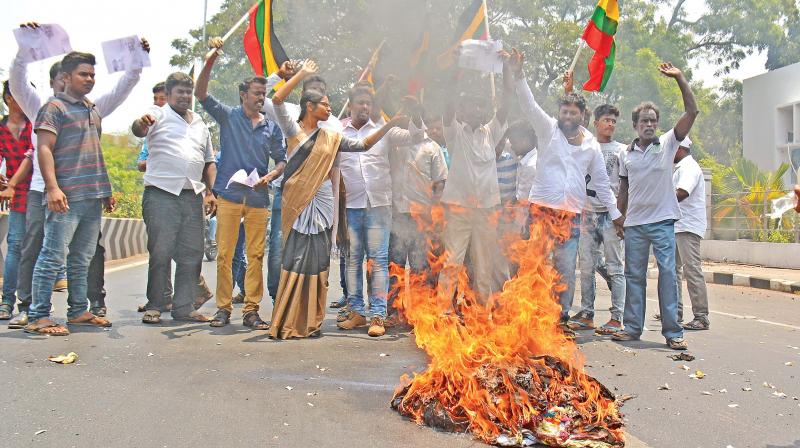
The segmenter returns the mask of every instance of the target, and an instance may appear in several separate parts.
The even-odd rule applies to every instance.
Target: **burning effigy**
[[[414,422],[448,432],[468,433],[489,444],[524,447],[539,444],[556,447],[576,448],[581,447],[600,448],[624,446],[623,421],[613,394],[605,386],[584,372],[584,360],[575,343],[564,335],[559,326],[560,306],[555,295],[564,288],[549,258],[555,242],[569,236],[572,215],[565,212],[538,213],[532,208],[533,216],[529,238],[510,243],[510,257],[519,267],[516,275],[504,285],[503,290],[486,301],[476,296],[469,287],[469,280],[463,271],[458,276],[458,300],[432,286],[421,276],[410,275],[407,282],[397,282],[399,296],[395,303],[414,330],[417,345],[429,355],[430,361],[426,370],[411,377],[404,376],[391,401],[391,407]],[[442,268],[441,256],[430,255],[434,270]],[[404,275],[401,269],[393,265],[393,275]]]

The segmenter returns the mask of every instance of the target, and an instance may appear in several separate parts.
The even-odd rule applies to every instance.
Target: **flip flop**
[[[23,328],[23,331],[30,334],[57,336],[68,336],[70,333],[66,327],[58,324],[50,319],[44,318],[31,323]]]
[[[107,328],[112,326],[112,323],[106,319],[95,315],[88,311],[76,318],[67,321],[68,325],[84,326],[88,326],[102,328]]]
[[[157,324],[161,323],[161,312],[157,310],[149,310],[144,313],[142,318],[142,322],[146,324]]]
[[[181,316],[172,316],[174,321],[185,322],[206,323],[211,321],[212,319],[196,311],[193,311],[187,315]]]

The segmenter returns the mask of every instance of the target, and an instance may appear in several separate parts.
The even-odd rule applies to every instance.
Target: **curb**
[[[706,283],[715,284],[746,287],[783,292],[789,293],[800,294],[800,282],[796,282],[788,280],[754,276],[724,272],[720,272],[705,270],[703,271]],[[658,279],[658,270],[654,268],[648,270],[648,279]]]

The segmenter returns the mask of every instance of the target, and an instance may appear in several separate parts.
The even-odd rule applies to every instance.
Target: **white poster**
[[[503,49],[502,41],[498,41],[472,40],[462,41],[459,54],[459,67],[479,71],[486,73],[492,73],[502,74],[503,62],[499,52]]]
[[[30,62],[38,61],[70,52],[72,48],[70,44],[69,37],[66,32],[60,25],[54,24],[44,24],[36,28],[21,27],[14,29],[14,35],[18,45],[27,63]]]
[[[139,69],[150,66],[149,54],[143,49],[139,37],[134,35],[101,43],[107,67],[109,73]]]

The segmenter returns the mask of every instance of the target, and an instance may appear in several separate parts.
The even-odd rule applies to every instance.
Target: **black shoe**
[[[228,311],[223,309],[219,309],[215,314],[213,318],[210,323],[210,327],[224,327],[230,323],[230,317],[231,313]]]

